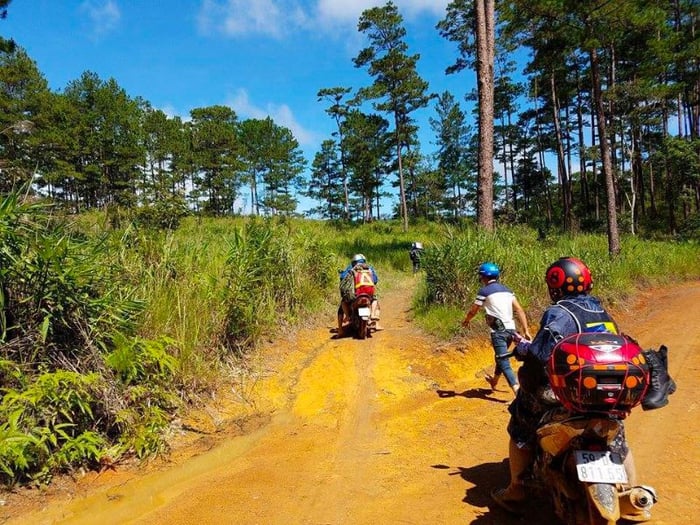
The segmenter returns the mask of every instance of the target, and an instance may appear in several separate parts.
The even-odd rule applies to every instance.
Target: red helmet
[[[592,278],[589,268],[581,260],[571,257],[563,257],[551,264],[547,270],[545,278],[549,291],[550,296],[554,302],[566,296],[584,294],[589,293],[592,288]]]

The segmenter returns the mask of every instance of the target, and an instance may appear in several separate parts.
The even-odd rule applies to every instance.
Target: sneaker
[[[500,378],[500,376],[496,375],[490,376],[492,375],[488,375],[486,376],[485,377],[486,381],[488,382],[491,388],[491,390],[496,390],[496,387]]]

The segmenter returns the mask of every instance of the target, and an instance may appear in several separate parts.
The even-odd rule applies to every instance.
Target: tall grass
[[[114,253],[119,260],[125,275],[133,284],[137,295],[147,301],[139,332],[144,337],[167,336],[176,343],[182,381],[189,385],[188,394],[209,390],[221,376],[216,364],[224,364],[228,357],[241,357],[263,339],[274,337],[278,331],[305,318],[325,305],[335,283],[336,258],[328,243],[323,224],[295,219],[266,219],[256,218],[204,219],[191,217],[184,220],[176,231],[157,231],[132,228],[113,233]]]
[[[311,235],[307,228],[295,227],[290,222],[280,223],[270,220],[250,220],[242,230],[237,230],[230,241],[225,270],[226,284],[224,298],[226,313],[226,346],[239,352],[254,344],[266,333],[275,333],[281,323],[298,321],[300,317],[317,309],[320,300],[331,285],[331,272],[333,257],[325,243],[317,235]]]
[[[416,300],[420,316],[425,324],[439,326],[434,317],[440,311],[445,325],[456,327],[465,309],[469,307],[480,285],[476,273],[479,264],[485,261],[495,262],[502,270],[501,280],[515,291],[522,305],[531,312],[541,311],[549,301],[544,279],[546,268],[559,257],[572,256],[582,259],[591,269],[594,282],[594,293],[610,306],[622,304],[640,287],[660,285],[700,278],[700,247],[695,243],[682,243],[645,240],[630,236],[622,238],[622,254],[615,258],[609,257],[606,237],[602,235],[584,235],[541,238],[532,230],[522,227],[501,227],[493,235],[470,227],[461,229],[446,226],[442,241],[424,253],[425,285]],[[438,330],[444,336],[454,334],[456,329]]]
[[[164,445],[163,434],[175,405],[168,391],[179,386],[172,372],[178,362],[169,355],[169,344],[146,340],[137,348],[150,351],[150,359],[158,362],[143,369],[142,380],[147,386],[146,396],[134,396],[138,388],[123,380],[113,361],[106,357],[123,341],[132,343],[138,323],[138,315],[144,303],[135,298],[132,289],[112,254],[108,240],[101,236],[88,236],[72,230],[47,205],[25,201],[20,194],[5,196],[0,203],[0,278],[2,321],[0,346],[0,479],[10,484],[24,480],[46,481],[56,471],[70,470],[78,466],[96,467],[108,450],[116,455],[139,449],[137,443],[148,441],[147,455],[156,451]],[[126,414],[148,427],[144,431],[129,435],[123,422]],[[145,352],[134,352],[132,360],[121,360],[131,366],[143,366]],[[150,416],[158,411],[169,416],[158,419]],[[164,373],[168,379],[158,381]]]

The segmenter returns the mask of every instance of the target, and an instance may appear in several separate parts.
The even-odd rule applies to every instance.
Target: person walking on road
[[[515,395],[520,387],[517,378],[510,364],[510,357],[508,353],[508,348],[516,331],[514,312],[517,317],[523,333],[527,338],[531,338],[526,315],[512,290],[500,282],[500,269],[494,262],[485,262],[479,266],[478,273],[479,279],[482,284],[471,307],[462,322],[462,326],[468,329],[471,321],[483,307],[485,311],[486,322],[490,329],[491,340],[495,355],[496,366],[494,374],[486,377],[492,389],[496,388],[501,375],[505,375],[507,382]]]
[[[421,242],[413,242],[410,249],[409,254],[410,259],[412,263],[413,273],[416,274],[420,270],[420,266],[423,249],[423,246]]]

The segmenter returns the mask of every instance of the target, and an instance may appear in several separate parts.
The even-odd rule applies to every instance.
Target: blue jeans
[[[517,378],[510,364],[510,358],[506,356],[508,353],[508,348],[515,330],[498,330],[491,332],[491,339],[495,354],[496,364],[495,375],[504,374],[508,382],[511,387],[518,384]]]

